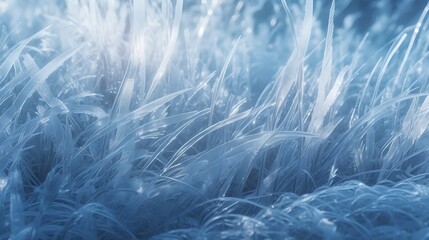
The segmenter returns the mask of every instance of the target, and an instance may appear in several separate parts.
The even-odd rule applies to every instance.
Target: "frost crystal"
[[[165,0],[159,1],[137,0],[36,1],[0,0],[0,239],[339,239],[423,239],[429,237],[429,134],[428,130],[429,114],[429,5],[422,0],[397,1],[385,0],[314,1],[310,0]]]

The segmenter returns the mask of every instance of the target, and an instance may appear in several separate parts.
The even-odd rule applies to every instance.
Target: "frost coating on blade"
[[[0,2],[0,239],[356,239],[424,239],[429,236],[428,189],[429,46],[428,29],[429,4],[425,1],[331,1],[295,0],[268,1],[222,0],[187,1],[180,0],[143,1],[61,1],[49,0],[42,2],[17,0]]]

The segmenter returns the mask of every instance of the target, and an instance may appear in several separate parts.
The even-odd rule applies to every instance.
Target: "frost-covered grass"
[[[193,239],[318,239],[429,238],[429,232],[429,52],[428,5],[422,1],[340,1],[336,2],[304,0],[209,0],[111,1],[91,0],[43,1],[3,0],[0,4],[2,30],[0,46],[0,239]]]

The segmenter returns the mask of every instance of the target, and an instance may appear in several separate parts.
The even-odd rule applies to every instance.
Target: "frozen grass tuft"
[[[0,3],[1,22],[0,51],[0,239],[7,239],[278,239],[423,239],[429,237],[429,163],[429,70],[428,5],[422,1],[349,1],[275,0],[255,1],[193,1],[173,0],[151,1],[47,1],[43,3],[7,0]]]

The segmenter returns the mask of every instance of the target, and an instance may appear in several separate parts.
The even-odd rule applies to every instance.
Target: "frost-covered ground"
[[[0,0],[0,239],[296,239],[429,239],[429,7],[424,0],[406,1],[339,0],[335,2],[316,0],[144,0],[126,1],[80,0],[54,1]]]

